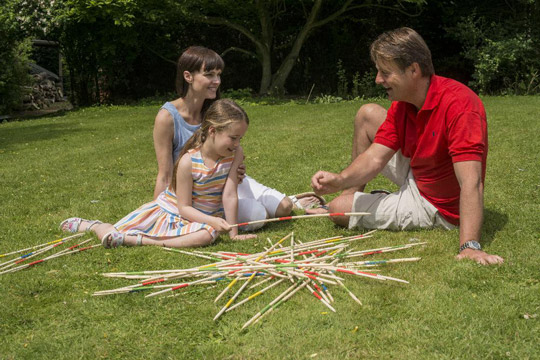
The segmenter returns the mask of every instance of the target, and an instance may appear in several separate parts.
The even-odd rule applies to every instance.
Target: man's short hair
[[[410,28],[406,27],[402,27],[382,34],[371,44],[370,53],[372,61],[376,64],[387,62],[392,62],[396,64],[400,70],[404,71],[409,66],[415,62],[418,63],[424,77],[428,77],[434,74],[434,69],[430,51],[427,45],[423,39],[417,32]]]

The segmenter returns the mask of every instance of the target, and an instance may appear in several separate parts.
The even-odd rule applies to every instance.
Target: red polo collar
[[[430,83],[426,97],[426,99],[421,109],[422,110],[432,110],[439,104],[440,100],[440,80],[439,76],[432,75],[430,79]]]

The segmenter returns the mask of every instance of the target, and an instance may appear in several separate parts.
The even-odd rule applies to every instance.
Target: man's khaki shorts
[[[355,192],[351,212],[368,212],[372,215],[350,217],[349,228],[357,227],[371,229],[408,230],[418,228],[426,228],[441,227],[447,229],[452,229],[456,227],[443,218],[435,207],[420,195],[410,168],[410,159],[405,157],[398,151],[387,164],[381,173],[400,187],[399,191],[387,195],[379,193],[375,194]]]

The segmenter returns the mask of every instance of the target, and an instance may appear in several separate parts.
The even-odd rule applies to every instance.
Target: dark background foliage
[[[154,0],[21,0],[3,0],[2,54],[18,57],[20,63],[26,61],[23,42],[38,38],[59,42],[63,58],[66,90],[72,102],[78,105],[129,102],[152,96],[174,96],[175,60],[185,48],[194,44],[207,46],[222,54],[226,63],[222,86],[224,90],[249,88],[253,94],[267,94],[277,90],[273,95],[306,96],[313,88],[313,95],[332,94],[344,97],[375,96],[381,93],[374,85],[374,68],[369,58],[369,44],[383,31],[409,25],[422,35],[432,51],[436,72],[468,84],[476,91],[489,94],[534,94],[540,92],[539,78],[540,64],[540,5],[534,0],[502,0],[482,1],[450,0],[430,1],[410,0],[402,2],[388,1],[259,0],[238,2],[230,0],[208,1]],[[250,35],[265,44],[269,50],[271,81],[275,80],[300,31],[306,27],[308,15],[319,5],[317,19],[321,20],[349,5],[348,10],[321,26],[313,27],[304,41],[281,89],[260,86],[264,81],[262,48]],[[53,72],[58,72],[57,49],[34,47],[30,59]],[[25,80],[16,65],[5,65],[0,71],[9,81],[0,82],[0,93]],[[271,24],[270,40],[264,38],[261,11],[266,11]],[[4,101],[4,112],[15,103]]]

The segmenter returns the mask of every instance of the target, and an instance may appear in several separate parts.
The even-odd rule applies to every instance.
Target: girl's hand
[[[244,163],[242,163],[238,166],[237,170],[238,184],[242,183],[243,179],[245,178],[246,168]]]
[[[256,238],[257,238],[257,235],[255,234],[243,234],[241,235],[236,235],[231,237],[231,240],[240,241]]]
[[[210,224],[215,230],[221,233],[223,232],[227,232],[231,230],[231,225],[226,222],[223,218],[216,217],[215,216],[213,220]]]

